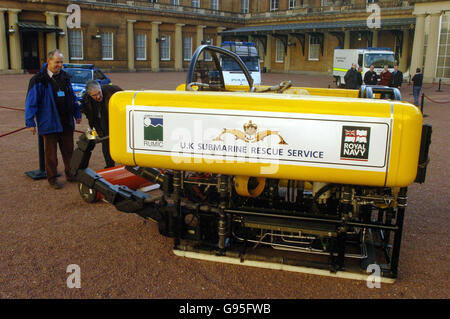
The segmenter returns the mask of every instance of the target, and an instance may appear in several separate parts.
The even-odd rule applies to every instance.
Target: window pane
[[[282,42],[278,38],[276,41],[276,61],[279,62],[283,62],[284,56],[284,46]]]
[[[205,51],[204,56],[205,61],[212,61],[212,57],[207,51],[206,53]],[[213,43],[213,39],[205,39],[205,43],[209,44],[210,45],[214,45]]]
[[[146,35],[144,34],[136,34],[136,59],[139,60],[146,60]]]
[[[211,0],[211,9],[214,10],[218,10],[219,4],[218,6],[218,1],[220,0]]]
[[[83,59],[82,35],[82,31],[80,30],[71,30],[70,33],[70,48],[69,52],[71,60],[72,59]]]
[[[450,68],[445,68],[444,71],[443,77],[446,78],[450,78]]]
[[[241,13],[248,13],[249,11],[249,3],[248,1],[250,0],[241,0]]]
[[[192,38],[190,37],[185,37],[183,41],[183,59],[186,61],[190,61],[192,57]]]
[[[278,10],[278,0],[270,0],[270,10],[273,11]]]
[[[320,40],[318,37],[314,36],[310,36],[309,41],[309,60],[319,60],[320,41]]]
[[[170,37],[168,36],[161,36],[160,46],[161,54],[161,60],[165,61],[169,61],[170,59]]]
[[[104,32],[106,33],[102,33],[101,42],[102,40],[102,59],[113,59],[113,36],[112,32]]]

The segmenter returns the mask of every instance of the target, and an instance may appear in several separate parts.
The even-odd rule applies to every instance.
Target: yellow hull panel
[[[110,101],[109,109],[110,121],[110,142],[111,156],[116,162],[129,165],[232,175],[239,175],[283,179],[288,179],[374,186],[404,187],[412,183],[416,177],[421,134],[422,116],[416,107],[410,104],[396,101],[376,100],[324,96],[328,91],[324,89],[318,89],[315,93],[323,96],[310,95],[241,93],[166,91],[125,91],[114,94]],[[364,166],[364,160],[349,159],[341,164],[339,158],[328,166],[317,162],[294,162],[284,161],[274,162],[269,160],[260,162],[231,159],[209,158],[205,156],[185,156],[178,153],[171,153],[136,151],[133,147],[136,135],[143,135],[131,124],[144,110],[164,115],[164,131],[168,127],[170,109],[175,112],[183,110],[186,122],[196,114],[206,113],[211,122],[222,121],[227,117],[240,119],[239,114],[243,118],[256,119],[252,115],[262,115],[266,118],[274,113],[274,123],[278,123],[290,137],[290,141],[294,140],[296,127],[289,126],[289,122],[297,120],[301,123],[316,123],[314,119],[326,130],[328,121],[336,126],[353,125],[352,122],[368,123],[372,128],[372,141],[377,139],[376,133],[387,127],[387,138],[385,142],[386,162],[381,166],[371,165]],[[256,142],[246,140],[242,145],[254,146]],[[376,155],[374,149],[378,145],[371,145],[372,155]],[[336,143],[341,142],[341,136],[336,136]],[[312,135],[321,135],[323,131],[318,131]],[[172,132],[164,132],[164,137]],[[360,124],[355,124],[358,129]]]

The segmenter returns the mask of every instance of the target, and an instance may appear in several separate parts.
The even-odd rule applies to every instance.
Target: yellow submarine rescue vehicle
[[[205,45],[198,48],[191,62],[186,83],[175,91],[125,91],[114,94],[109,104],[111,156],[115,161],[126,165],[130,172],[160,185],[159,195],[150,194],[111,184],[88,168],[90,153],[100,138],[81,136],[72,164],[74,176],[83,184],[104,194],[105,199],[122,211],[135,213],[158,222],[160,234],[175,239],[176,255],[254,266],[358,279],[366,279],[368,265],[379,264],[383,281],[392,282],[397,276],[400,247],[408,186],[414,182],[424,182],[432,127],[422,124],[422,115],[415,106],[402,101],[397,89],[381,87],[363,87],[360,91],[305,88],[292,88],[288,80],[275,87],[253,87],[251,78],[241,60],[231,52],[217,47]],[[226,87],[223,80],[219,58],[221,54],[231,55],[248,78],[248,87]],[[214,60],[209,64],[198,58],[207,50]]]

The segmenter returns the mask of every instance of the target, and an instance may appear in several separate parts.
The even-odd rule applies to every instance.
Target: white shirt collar
[[[52,72],[47,68],[47,72],[50,78],[52,78],[52,77],[54,73]]]

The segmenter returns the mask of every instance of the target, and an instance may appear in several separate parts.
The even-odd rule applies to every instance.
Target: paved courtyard
[[[433,125],[432,143],[426,184],[413,184],[409,189],[403,240],[400,258],[399,277],[394,285],[383,284],[380,289],[369,289],[364,282],[201,261],[176,257],[172,252],[172,240],[159,235],[156,225],[135,215],[121,213],[107,203],[86,204],[79,196],[76,184],[66,184],[60,192],[50,189],[45,180],[32,181],[23,172],[38,169],[37,138],[25,130],[0,138],[0,161],[3,169],[0,184],[0,298],[448,298],[450,290],[449,227],[449,173],[450,103],[440,103],[450,100],[450,86],[443,85],[442,92],[437,92],[437,85],[425,84],[425,122]],[[30,75],[0,75],[0,135],[24,127],[24,115],[22,111],[4,108],[23,108]],[[126,89],[173,89],[186,80],[186,73],[166,72],[162,73],[110,73],[112,82]],[[263,74],[263,84],[271,85],[286,80],[292,80],[294,86],[323,87],[334,86],[331,76],[289,75],[291,74]],[[75,263],[81,267],[81,289],[68,289],[66,267]],[[91,169],[98,170],[104,166],[101,150],[97,147],[91,160]],[[412,88],[405,82],[401,92],[405,101],[413,101]],[[85,117],[77,129],[83,131],[87,129],[87,121]],[[62,160],[58,166],[61,172]]]

